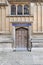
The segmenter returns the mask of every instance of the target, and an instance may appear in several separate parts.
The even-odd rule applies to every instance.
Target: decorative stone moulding
[[[7,0],[10,2],[28,2],[30,0]]]
[[[43,2],[43,0],[7,0],[10,2]]]
[[[9,18],[10,22],[18,22],[18,24],[21,20],[23,24],[24,21],[24,23],[27,22],[25,23],[33,22],[33,16],[29,15],[31,16],[6,16]]]
[[[7,6],[7,3],[0,3],[0,6]]]
[[[43,0],[29,0],[32,2],[43,2]]]

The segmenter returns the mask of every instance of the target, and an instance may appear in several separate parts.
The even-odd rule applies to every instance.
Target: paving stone
[[[41,51],[37,53],[37,52],[33,52],[32,50],[31,52],[25,51],[24,52],[16,51],[16,52],[11,51],[11,52],[5,52],[3,51],[3,52],[0,52],[0,65],[43,65],[43,52],[41,52]],[[41,52],[41,53],[40,53]]]

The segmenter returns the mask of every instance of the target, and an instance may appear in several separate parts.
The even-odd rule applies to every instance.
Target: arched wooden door
[[[21,27],[16,29],[16,34],[15,32],[16,36],[15,35],[16,39],[14,40],[16,40],[15,44],[16,50],[27,50],[28,48],[28,29]]]

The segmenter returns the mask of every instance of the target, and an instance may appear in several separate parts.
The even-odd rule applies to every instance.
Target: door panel
[[[28,29],[23,28],[21,27],[22,28],[17,28],[16,31],[16,44],[15,42],[16,48],[27,49],[28,39]]]

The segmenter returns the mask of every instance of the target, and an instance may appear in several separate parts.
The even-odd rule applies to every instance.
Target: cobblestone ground
[[[0,65],[43,65],[43,51],[37,52],[39,51],[30,51],[32,52],[24,51],[14,51],[16,52],[12,51],[8,52],[2,51],[0,53]]]

